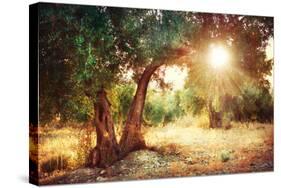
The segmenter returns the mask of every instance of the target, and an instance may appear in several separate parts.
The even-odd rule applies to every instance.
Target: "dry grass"
[[[95,130],[90,123],[86,124],[68,123],[61,128],[57,128],[53,123],[43,127],[37,128],[31,130],[32,137],[29,138],[30,142],[30,158],[33,162],[38,164],[39,177],[44,177],[57,176],[65,173],[65,172],[85,166],[87,162],[90,150],[95,147],[96,143],[96,135]],[[116,136],[118,141],[120,139],[120,135],[121,130],[116,127]]]
[[[266,161],[273,164],[273,124],[262,124],[254,122],[250,123],[232,123],[233,128],[227,130],[223,129],[206,129],[207,120],[205,116],[198,118],[190,117],[186,117],[164,127],[144,127],[143,131],[146,143],[149,147],[153,148],[160,153],[166,155],[178,155],[183,161],[171,162],[166,170],[162,171],[176,176],[206,174],[219,171],[236,172],[247,172],[252,170],[251,163],[263,163]],[[39,137],[38,141],[36,137],[30,138],[30,146],[31,160],[38,162],[39,174],[39,178],[59,176],[71,170],[82,167],[86,164],[89,152],[96,144],[96,137],[95,130],[90,126],[66,126],[60,129],[47,127],[36,130],[34,132],[38,131]],[[121,129],[117,130],[117,138],[119,141]],[[37,140],[39,144],[39,149],[36,144]],[[39,160],[36,156],[38,150]],[[142,172],[138,172],[140,177]]]
[[[247,172],[252,171],[258,171],[266,169],[257,167],[254,170],[253,166],[258,165],[264,165],[273,166],[273,124],[263,124],[255,122],[249,123],[232,123],[233,128],[227,130],[225,129],[209,129],[201,128],[196,124],[182,124],[182,120],[181,120],[165,127],[152,127],[144,129],[146,144],[155,150],[165,155],[169,154],[182,156],[181,157],[190,164],[189,171],[186,175],[210,174],[219,171],[227,173]],[[175,171],[176,164],[174,164],[173,171]],[[179,164],[178,166],[183,166]]]
[[[222,149],[242,147],[247,146],[250,144],[262,144],[268,136],[272,137],[273,133],[273,128],[272,124],[250,123],[245,124],[239,123],[232,123],[234,127],[228,130],[224,129],[205,129],[201,128],[195,124],[187,125],[189,124],[181,124],[182,120],[168,125],[164,127],[150,127],[144,129],[146,144],[149,146],[162,146],[174,144],[178,146],[184,145],[192,147],[194,146],[198,147],[198,146],[211,148],[216,149]]]
[[[31,160],[38,162],[39,176],[42,177],[60,174],[67,170],[71,170],[83,166],[86,162],[89,151],[96,143],[96,136],[92,128],[86,128],[82,129],[69,126],[64,128],[56,129],[58,128],[49,128],[47,127],[38,129],[39,139],[30,138],[30,146]],[[36,155],[38,151],[38,158],[37,159]],[[38,144],[38,150],[37,149],[37,142]]]

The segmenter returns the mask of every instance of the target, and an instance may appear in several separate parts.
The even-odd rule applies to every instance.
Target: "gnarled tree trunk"
[[[94,122],[96,129],[97,139],[97,143],[96,147],[92,150],[90,157],[92,166],[105,167],[109,166],[113,163],[118,160],[119,156],[119,146],[116,139],[112,117],[110,113],[110,104],[106,96],[106,92],[102,89],[98,92],[97,96],[97,100],[95,104],[95,118]]]
[[[141,127],[142,115],[144,107],[148,84],[150,79],[152,75],[158,67],[159,67],[163,64],[157,64],[153,65],[153,64],[146,67],[139,81],[138,82],[137,90],[134,97],[131,105],[129,111],[128,115],[120,142],[121,156],[125,155],[129,152],[140,149],[145,148],[145,144],[143,136],[141,133]]]

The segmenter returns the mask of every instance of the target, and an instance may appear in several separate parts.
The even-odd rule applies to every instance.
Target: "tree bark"
[[[105,167],[109,166],[113,163],[118,160],[119,156],[119,146],[116,139],[112,117],[110,113],[110,104],[106,96],[106,92],[102,88],[97,94],[97,100],[94,106],[95,106],[95,117],[94,122],[96,129],[97,139],[97,143],[96,147],[92,150],[90,157],[92,166]]]
[[[119,145],[120,145],[121,157],[125,156],[128,153],[135,150],[141,149],[146,147],[144,139],[141,130],[142,116],[147,90],[148,85],[151,77],[156,70],[161,66],[172,60],[178,59],[187,55],[190,49],[187,46],[167,51],[168,56],[164,56],[156,62],[147,66],[142,74],[137,86],[137,90],[131,104],[127,119],[125,123],[125,128],[123,129],[123,133],[121,137]]]
[[[222,126],[222,112],[218,111],[220,112],[215,111],[214,106],[213,108],[212,103],[210,100],[208,103],[209,122],[209,127],[212,128],[221,128]]]
[[[145,142],[143,136],[141,132],[142,115],[148,86],[150,78],[157,68],[161,66],[163,63],[161,64],[152,64],[146,67],[139,81],[138,80],[137,90],[134,97],[131,105],[129,111],[127,119],[125,123],[125,128],[123,129],[123,133],[120,142],[121,156],[123,156],[132,151],[144,148],[146,147]]]

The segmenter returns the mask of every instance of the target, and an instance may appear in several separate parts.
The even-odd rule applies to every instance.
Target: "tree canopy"
[[[130,9],[84,6],[60,5],[50,4],[46,6],[42,6],[39,19],[40,31],[39,43],[40,49],[40,94],[42,101],[40,104],[43,119],[48,119],[57,113],[69,111],[69,114],[76,114],[78,109],[85,105],[91,104],[96,92],[102,87],[110,88],[112,84],[121,80],[126,71],[133,70],[135,80],[139,79],[139,75],[143,68],[150,64],[162,62],[168,57],[173,56],[170,52],[174,49],[179,50],[173,54],[182,53],[181,48],[191,36],[194,25],[189,19],[189,13],[153,10]],[[68,113],[63,113],[64,119],[73,117],[66,117]],[[86,114],[82,112],[82,116],[88,116]]]
[[[129,71],[133,74],[132,78],[137,82],[146,66],[156,64],[176,64],[189,67],[187,87],[200,88],[201,92],[209,93],[208,88],[204,88],[215,76],[206,63],[206,55],[210,43],[219,43],[229,47],[234,55],[231,64],[235,68],[222,75],[226,78],[220,86],[228,85],[229,91],[240,90],[239,85],[246,78],[258,84],[262,87],[269,88],[269,83],[266,77],[271,74],[273,60],[267,60],[265,51],[269,38],[273,36],[273,19],[265,17],[229,15],[161,10],[135,9],[129,9],[110,7],[78,6],[54,4],[46,4],[40,9],[39,26],[40,90],[40,109],[42,122],[48,121],[60,112],[64,120],[74,119],[84,121],[91,118],[94,112],[92,108],[96,93],[101,88],[110,89],[117,83],[124,83]],[[155,72],[152,79],[161,81],[161,74]],[[127,110],[120,109],[123,114]],[[216,89],[221,92],[224,88]]]

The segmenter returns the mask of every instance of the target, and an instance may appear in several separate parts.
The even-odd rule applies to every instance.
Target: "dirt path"
[[[273,165],[270,150],[266,151],[257,155],[251,159],[246,157],[253,156],[254,151],[256,155],[257,150],[250,149],[243,151],[244,155],[237,156],[234,151],[230,160],[224,162],[213,158],[206,152],[197,152],[193,154],[193,157],[187,157],[181,154],[169,155],[164,155],[154,151],[146,150],[137,151],[130,154],[127,157],[110,167],[105,169],[97,168],[81,168],[68,173],[62,176],[43,180],[41,184],[55,184],[78,183],[87,183],[94,182],[113,181],[130,180],[160,178],[186,176],[204,175],[217,174],[224,174],[242,172],[270,171],[273,169]]]

